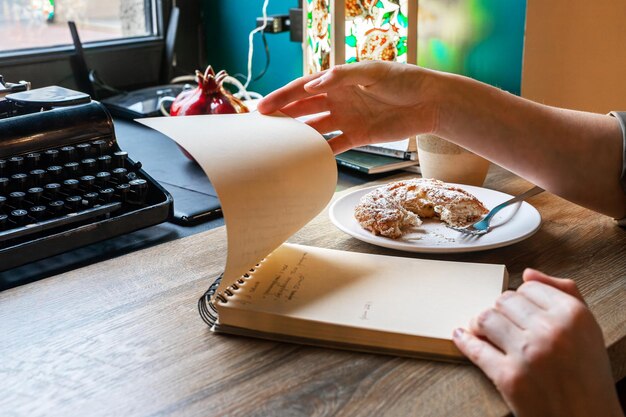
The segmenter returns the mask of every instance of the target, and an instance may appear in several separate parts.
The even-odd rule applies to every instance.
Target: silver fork
[[[541,187],[535,186],[527,191],[502,203],[495,207],[484,217],[479,221],[466,227],[459,227],[447,225],[447,227],[462,233],[477,236],[486,234],[490,228],[490,223],[494,215],[498,213],[502,209],[514,203],[527,199],[544,191]]]

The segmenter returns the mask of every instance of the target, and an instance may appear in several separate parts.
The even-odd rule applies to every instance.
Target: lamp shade
[[[413,0],[305,0],[303,10],[306,26],[304,31],[304,73],[309,74],[321,71],[339,64],[370,60],[383,60],[417,64],[417,1]]]

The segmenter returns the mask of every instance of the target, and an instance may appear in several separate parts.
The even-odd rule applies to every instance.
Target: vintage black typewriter
[[[5,270],[82,246],[159,223],[167,220],[172,209],[172,198],[162,187],[141,169],[141,163],[133,161],[117,144],[111,117],[103,105],[90,99],[88,95],[58,87],[47,87],[8,95],[0,101],[0,270]]]

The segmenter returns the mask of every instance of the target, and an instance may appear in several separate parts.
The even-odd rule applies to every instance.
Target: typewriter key
[[[34,206],[29,209],[30,215],[36,219],[36,220],[40,220],[43,216],[45,214],[46,208],[45,206],[37,205],[38,206]]]
[[[14,189],[20,189],[25,187],[28,179],[28,175],[23,173],[19,173],[11,176],[12,184]]]
[[[125,180],[125,177],[128,171],[124,168],[116,168],[111,171],[112,175],[116,180],[121,181]]]
[[[86,175],[79,178],[81,185],[83,185],[85,187],[92,187],[95,181],[95,177],[92,175]]]
[[[38,203],[44,191],[43,188],[39,187],[33,187],[27,190],[28,197],[28,200],[34,203]]]
[[[9,194],[9,204],[14,207],[16,208],[20,208],[21,207],[23,202],[26,195],[26,193],[20,191],[16,191]]]
[[[51,166],[47,168],[47,171],[52,179],[59,179],[61,176],[63,169],[61,166],[58,166],[54,165],[56,166]]]
[[[52,149],[51,149],[44,152],[45,159],[49,165],[55,163],[59,156],[59,154],[58,150]]]
[[[97,158],[98,162],[99,169],[104,170],[108,170],[111,168],[112,164],[112,157],[109,155],[105,155]]]
[[[0,180],[0,192],[5,193],[8,189],[9,182],[9,178],[1,177]]]
[[[60,149],[62,157],[63,157],[64,161],[70,161],[74,158],[76,153],[75,148],[74,146],[65,146]]]
[[[127,202],[128,195],[130,190],[130,185],[126,183],[122,184],[118,184],[120,185],[116,186],[116,190],[119,192],[121,201],[123,202]]]
[[[0,159],[0,176],[3,175],[7,167],[7,161],[2,159]]]
[[[10,216],[13,221],[18,225],[22,225],[26,223],[28,219],[28,212],[25,210],[21,209],[17,209],[12,211],[11,210]]]
[[[70,190],[75,190],[78,188],[79,182],[78,180],[74,179],[68,179],[63,182],[64,187],[65,187]]]
[[[147,181],[142,179],[137,179],[129,182],[130,187],[133,192],[132,198],[129,197],[130,201],[135,204],[142,204],[145,200],[147,196],[148,186]]]
[[[107,189],[103,189],[100,191],[100,195],[104,202],[107,203],[111,201],[114,196],[115,190],[112,188],[105,188]]]
[[[49,183],[44,186],[45,191],[51,198],[55,198],[59,192],[61,188],[61,185],[57,183]]]
[[[6,201],[6,197],[2,196],[0,196],[0,207],[1,209],[4,205]]]
[[[56,200],[49,203],[48,206],[54,214],[55,213],[59,213],[64,210],[63,209],[65,205],[65,203],[61,200]]]
[[[18,172],[22,167],[24,164],[24,158],[22,157],[11,157],[8,161],[9,168],[14,172]]]
[[[92,143],[92,144],[95,150],[96,150],[97,156],[101,156],[107,147],[107,142],[104,140],[97,140],[93,142]]]
[[[125,161],[128,155],[128,153],[124,151],[119,151],[114,153],[114,155],[113,160],[114,160],[113,164],[115,167],[124,168],[125,166]]]
[[[111,179],[111,174],[108,172],[98,172],[96,175],[96,180],[98,184],[98,185],[103,186]]]
[[[81,162],[82,172],[85,173],[89,173],[94,171],[96,166],[96,160],[92,158],[86,158],[88,159],[83,159]]]
[[[30,175],[33,181],[33,185],[37,186],[41,185],[45,177],[46,171],[42,169],[37,169],[30,171]]]
[[[41,159],[41,154],[39,153],[30,153],[26,155],[27,167],[32,168],[37,167]]]
[[[86,158],[90,156],[91,156],[91,144],[87,143],[82,143],[77,145],[76,146],[76,147],[81,158]]]
[[[81,196],[73,195],[75,196],[70,196],[65,199],[66,207],[71,210],[74,210],[78,208],[82,205],[82,198]]]
[[[88,206],[91,207],[95,204],[97,203],[97,201],[99,194],[96,192],[90,192],[83,195],[83,200],[85,200],[86,201]]]
[[[73,176],[73,175],[78,173],[80,167],[78,163],[76,162],[69,162],[64,165],[67,175],[69,175]]]
[[[4,214],[0,214],[0,230],[6,228],[4,227],[8,224],[7,223],[8,216]]]

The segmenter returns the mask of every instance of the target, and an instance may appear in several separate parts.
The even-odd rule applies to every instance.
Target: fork
[[[540,186],[535,186],[527,191],[500,204],[493,208],[487,215],[477,222],[468,226],[462,227],[447,225],[447,227],[462,233],[477,236],[486,234],[490,228],[490,223],[494,215],[498,213],[502,209],[514,203],[527,199],[544,191]]]

